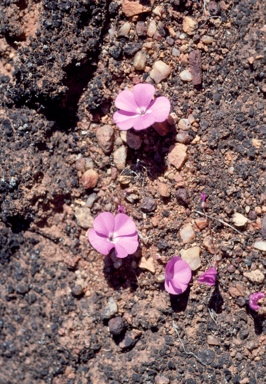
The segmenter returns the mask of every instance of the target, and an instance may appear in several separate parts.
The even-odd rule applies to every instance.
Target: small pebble
[[[109,320],[108,324],[109,330],[112,335],[117,336],[121,334],[125,329],[125,325],[123,320],[119,315],[118,317],[112,318]]]
[[[187,148],[184,144],[178,143],[169,148],[168,159],[169,163],[172,165],[174,165],[177,170],[180,170],[185,162],[187,158],[187,153],[186,155]]]
[[[241,214],[236,212],[233,216],[233,222],[236,227],[244,227],[248,221],[248,220],[245,216]]]
[[[181,239],[184,244],[191,242],[195,237],[196,236],[194,231],[191,225],[189,224],[187,224],[181,228],[180,231],[180,235]]]
[[[206,236],[203,241],[203,244],[205,248],[210,252],[208,253],[215,254],[216,252],[217,251],[213,241],[213,238],[210,236]]]
[[[157,205],[154,199],[150,197],[144,197],[144,199],[141,205],[141,210],[146,213],[149,213],[153,211],[157,208]]]
[[[183,144],[188,144],[192,139],[190,135],[186,132],[181,130],[182,131],[179,131],[175,138],[176,141]]]
[[[196,33],[196,30],[198,25],[197,21],[196,21],[192,18],[188,16],[185,16],[183,20],[183,31],[189,35],[192,35]]]
[[[137,150],[141,147],[142,143],[142,141],[140,137],[136,134],[132,132],[128,131],[121,131],[120,136],[125,143],[131,148]]]
[[[146,65],[146,54],[144,52],[140,51],[136,53],[133,60],[133,65],[136,70],[144,70]]]
[[[171,71],[171,67],[162,61],[156,61],[153,65],[153,67],[150,73],[150,77],[157,83],[159,83],[164,79],[166,79],[169,75]]]
[[[207,219],[204,217],[200,218],[195,219],[195,223],[200,230],[202,230],[207,227],[209,223]]]
[[[101,313],[101,318],[105,320],[108,320],[115,315],[118,311],[117,303],[116,303],[115,299],[111,297],[110,299],[109,297],[108,303],[103,309]]]
[[[129,22],[127,22],[123,24],[121,28],[120,28],[118,32],[118,36],[127,36],[130,30],[131,26]]]
[[[243,275],[248,278],[251,282],[255,283],[260,284],[264,282],[264,277],[265,279],[263,272],[258,269],[256,269],[256,270],[248,272],[245,272]]]
[[[176,192],[176,198],[178,203],[183,206],[187,207],[189,203],[189,198],[188,194],[187,189],[183,188],[178,188]]]
[[[170,196],[170,192],[169,187],[168,185],[164,183],[158,182],[158,191],[161,197],[168,197]]]
[[[208,335],[207,338],[207,343],[210,345],[214,345],[219,346],[220,344],[220,339],[212,335]]]
[[[114,159],[114,163],[118,170],[122,170],[125,168],[126,164],[127,152],[127,148],[124,146],[122,146],[118,148],[113,154]]]
[[[76,297],[81,295],[82,293],[83,295],[83,289],[81,285],[75,285],[71,291],[73,296],[77,296]]]
[[[254,248],[259,250],[262,251],[266,252],[266,241],[256,241],[254,244]]]
[[[198,269],[201,265],[200,252],[201,252],[200,248],[196,246],[197,247],[192,247],[186,250],[182,250],[181,252],[181,256],[182,260],[186,261],[189,265],[192,271],[194,271]]]
[[[181,72],[179,76],[180,76],[181,80],[187,82],[191,82],[192,80],[192,75],[190,71],[189,70],[185,70]]]
[[[191,125],[188,119],[180,119],[178,123],[178,126],[181,130],[186,131],[190,129],[191,127]]]
[[[113,128],[109,125],[105,125],[103,126],[98,128],[96,132],[96,136],[100,147],[101,147],[105,154],[109,154],[112,150],[114,141],[114,132]]]
[[[155,35],[156,29],[156,24],[155,20],[151,20],[148,27],[147,34],[149,37],[153,37],[154,33]]]
[[[90,209],[88,207],[84,206],[82,207],[76,207],[75,210],[74,214],[77,221],[77,224],[84,229],[92,228],[94,219],[93,218],[90,213]]]
[[[85,189],[91,189],[95,187],[97,185],[99,177],[98,173],[94,170],[93,169],[89,169],[82,175],[81,182],[82,184]]]

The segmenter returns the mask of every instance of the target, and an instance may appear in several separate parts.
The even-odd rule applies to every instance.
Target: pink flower
[[[260,309],[260,306],[257,304],[260,299],[264,298],[264,293],[262,292],[258,292],[256,293],[250,294],[249,299],[249,305],[252,310],[257,311]]]
[[[216,281],[217,269],[216,271],[215,267],[211,267],[206,271],[198,278],[198,282],[201,284],[206,284],[211,286],[215,285]]]
[[[168,293],[176,295],[183,293],[187,288],[192,276],[192,274],[190,266],[178,256],[173,256],[168,262],[166,266],[165,273],[165,288]]]
[[[147,128],[156,122],[162,122],[166,120],[169,115],[170,109],[170,101],[165,97],[160,97],[153,99],[155,89],[153,85],[149,84],[138,84],[133,87],[132,91],[128,90],[125,90],[119,93],[115,101],[115,105],[119,110],[113,114],[113,119],[120,130],[127,130],[133,127],[136,130],[142,130]]]
[[[109,212],[103,212],[96,217],[94,221],[93,228],[89,230],[88,237],[91,244],[96,250],[104,255],[108,255],[110,251],[114,248],[115,250],[116,257],[121,258],[125,258],[129,254],[133,254],[137,249],[139,244],[138,241],[138,236],[135,224],[130,217],[123,213],[119,213],[115,216]]]
[[[125,213],[125,207],[122,205],[118,205],[118,208],[117,213]]]

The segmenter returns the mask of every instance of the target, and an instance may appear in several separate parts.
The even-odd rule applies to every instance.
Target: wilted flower
[[[125,207],[122,205],[118,205],[117,213],[125,213]]]
[[[203,203],[204,202],[206,201],[207,197],[207,195],[203,192],[202,194],[201,192],[200,199]]]
[[[206,284],[211,286],[215,285],[216,281],[217,269],[216,271],[215,267],[211,267],[201,275],[199,276],[198,281],[201,284]]]
[[[250,294],[249,299],[249,305],[252,310],[257,311],[260,309],[260,306],[257,304],[260,299],[264,298],[264,293],[262,292],[258,292],[256,293]]]
[[[127,130],[133,127],[136,130],[142,130],[147,128],[156,122],[162,122],[166,120],[170,112],[170,101],[164,96],[153,99],[155,91],[154,85],[149,84],[138,84],[133,87],[132,91],[128,90],[125,90],[119,93],[115,101],[115,105],[119,110],[113,114],[113,119],[120,130]]]
[[[138,241],[138,236],[135,224],[130,217],[123,213],[119,213],[115,216],[109,212],[103,212],[96,217],[94,221],[93,228],[88,231],[88,238],[91,244],[96,250],[104,255],[108,255],[110,251],[114,248],[115,250],[116,257],[121,258],[125,258],[129,254],[133,254],[137,249],[139,244]]]
[[[165,273],[165,290],[171,294],[178,295],[182,293],[186,290],[191,279],[192,275],[191,269],[188,263],[184,261],[178,256],[173,256],[168,262],[166,266]]]

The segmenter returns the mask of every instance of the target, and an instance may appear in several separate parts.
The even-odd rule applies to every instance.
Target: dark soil
[[[0,239],[0,383],[104,384],[137,383],[178,384],[219,383],[264,384],[266,375],[266,317],[250,310],[247,304],[248,293],[265,290],[265,278],[256,284],[245,273],[259,270],[265,275],[265,253],[254,248],[254,241],[265,239],[266,191],[265,41],[266,33],[264,3],[257,0],[193,1],[187,0],[141,1],[150,11],[128,18],[122,13],[121,1],[92,0],[2,0],[0,6]],[[178,121],[192,114],[196,120],[187,132],[187,160],[178,173],[168,161],[169,148],[176,143],[177,124],[170,126],[167,135],[161,136],[152,128],[136,133],[142,145],[136,150],[124,144],[112,120],[115,98],[119,91],[139,82],[151,81],[149,73],[155,60],[162,60],[171,66],[170,76],[156,85],[157,95],[167,96]],[[135,221],[140,234],[140,251],[124,260],[122,267],[115,269],[109,256],[105,258],[92,249],[87,240],[88,219],[104,211],[116,212],[119,203]],[[201,269],[193,274],[194,281],[183,295],[170,297],[158,279],[170,257],[191,246],[201,247]],[[199,196],[203,190],[208,196],[207,214],[234,226],[233,216],[236,211],[248,218],[248,224],[236,230],[212,219],[201,231],[195,224],[201,209]],[[219,261],[219,284],[215,289],[197,285],[198,274]],[[106,154],[99,144],[96,134],[98,128],[106,124],[112,125],[115,131],[111,150]],[[95,189],[85,190],[81,182],[85,163],[99,173],[99,180]],[[181,81],[179,73],[194,63],[201,66],[198,83]],[[122,144],[128,149],[125,170],[117,169],[113,154]],[[182,244],[179,231],[186,222],[192,224],[196,237],[188,244]],[[148,54],[145,71],[135,71],[132,57],[142,49]],[[185,15],[199,22],[194,36],[183,35],[182,23]],[[151,19],[157,20],[157,34],[151,39],[141,28],[148,25]],[[130,21],[130,32],[126,37],[117,35],[125,21]],[[148,259],[153,262],[155,273],[138,265]],[[169,192],[168,198],[159,194],[159,183],[165,184]],[[118,309],[109,315],[110,297],[116,302]],[[213,42],[207,45],[202,42],[203,35],[212,36]],[[130,182],[124,185],[120,176],[128,176]],[[173,56],[173,47],[180,50],[180,56]],[[213,248],[206,246],[206,237],[211,239]],[[156,9],[159,5],[163,8],[158,16]]]

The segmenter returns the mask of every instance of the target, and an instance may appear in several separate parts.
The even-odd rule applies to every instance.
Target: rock
[[[254,248],[259,250],[262,251],[266,252],[266,241],[256,241],[254,244]]]
[[[28,284],[26,284],[20,283],[16,288],[16,292],[22,295],[26,294],[30,289]]]
[[[198,352],[198,356],[202,362],[203,363],[206,365],[207,365],[211,364],[214,360],[215,356],[215,352],[214,351],[209,349],[204,349],[206,350],[201,350]]]
[[[131,26],[129,22],[127,22],[123,24],[121,28],[120,28],[118,32],[118,36],[127,36],[130,30]]]
[[[127,152],[127,148],[124,146],[122,146],[118,148],[113,154],[114,159],[114,163],[118,170],[122,170],[125,168],[126,164]]]
[[[152,125],[152,126],[161,137],[165,136],[169,133],[170,129],[170,126],[167,120],[163,122],[157,122]]]
[[[94,219],[93,218],[90,213],[90,209],[88,207],[84,206],[82,207],[76,207],[75,210],[74,214],[77,221],[77,224],[84,229],[92,228]]]
[[[140,137],[136,134],[132,132],[128,131],[121,131],[120,134],[121,139],[131,148],[136,150],[140,148],[142,144],[142,141]]]
[[[192,81],[192,75],[190,71],[186,69],[187,70],[183,70],[179,75],[182,81],[188,82]]]
[[[105,154],[109,154],[112,150],[114,141],[114,132],[113,128],[109,125],[105,125],[103,126],[98,128],[96,132],[96,137],[98,141],[99,145],[102,149]]]
[[[158,182],[158,191],[160,195],[160,196],[164,197],[168,197],[170,196],[170,192],[169,187],[167,184],[160,182]]]
[[[110,297],[108,301],[108,303],[102,310],[101,314],[101,318],[104,320],[108,320],[115,315],[118,311],[117,303],[116,302],[114,299],[115,298]]]
[[[180,231],[180,235],[181,239],[184,244],[188,243],[194,239],[196,235],[191,225],[189,224],[187,224],[181,228]]]
[[[210,346],[211,345],[219,346],[221,342],[220,343],[220,339],[212,335],[208,335],[207,338],[207,342]]]
[[[195,219],[195,223],[200,230],[202,230],[207,227],[209,223],[207,219],[204,217],[200,218]]]
[[[205,248],[210,252],[208,253],[215,254],[217,252],[216,248],[213,242],[213,238],[210,236],[206,236],[203,241],[203,244]]]
[[[200,248],[196,246],[197,247],[193,247],[186,250],[182,250],[181,252],[181,256],[182,260],[186,261],[189,265],[192,271],[194,271],[198,269],[201,265],[200,252],[201,252]]]
[[[180,119],[178,123],[178,127],[182,130],[185,131],[190,129],[191,127],[191,125],[188,119]]]
[[[141,210],[146,213],[149,213],[153,211],[157,208],[157,205],[154,199],[150,197],[144,197],[144,199],[141,205]]]
[[[159,60],[160,61],[156,61],[153,65],[153,67],[150,73],[150,77],[157,83],[161,82],[162,80],[167,78],[169,75],[171,71],[171,70],[170,66]]]
[[[143,256],[142,256],[141,260],[138,266],[139,266],[139,268],[148,270],[153,273],[155,273],[154,261],[152,257],[151,257],[147,259]]]
[[[186,132],[181,130],[182,131],[179,131],[175,138],[176,141],[183,144],[188,144],[192,139],[190,135]]]
[[[83,287],[80,285],[76,285],[72,288],[71,292],[73,296],[77,297],[83,294]]]
[[[263,239],[266,239],[266,216],[265,214],[262,220],[262,224],[261,233]]]
[[[122,11],[127,17],[131,17],[142,13],[150,11],[150,8],[144,6],[138,2],[136,1],[123,0],[122,3]]]
[[[86,163],[86,159],[82,157],[76,160],[76,169],[81,172],[84,173],[86,168],[85,167]]]
[[[129,175],[120,175],[118,179],[118,181],[119,181],[121,185],[125,186],[130,184],[132,180],[132,177]],[[128,198],[128,194],[126,197],[126,199],[129,201],[127,198]]]
[[[215,16],[219,15],[221,10],[219,4],[215,1],[210,1],[208,5],[208,9],[211,16]]]
[[[230,285],[228,289],[229,292],[231,296],[235,298],[240,297],[244,297],[246,295],[246,291],[244,286],[240,283],[235,283],[234,285]]]
[[[95,193],[91,193],[93,194],[90,194],[86,202],[86,206],[89,208],[93,208],[92,207],[94,203],[98,198],[98,195]]]
[[[184,144],[178,143],[169,148],[168,160],[171,165],[174,165],[177,170],[180,170],[185,162],[187,158],[187,153],[186,155],[187,148]]]
[[[248,221],[248,219],[244,216],[241,214],[236,212],[233,216],[233,222],[236,227],[244,227]]]
[[[138,36],[146,36],[147,30],[147,26],[145,22],[143,21],[138,21],[136,25],[136,32]]]
[[[202,36],[201,41],[206,45],[212,44],[214,40],[213,37],[207,35],[203,35],[205,36]]]
[[[112,335],[117,336],[121,334],[125,329],[125,325],[123,320],[119,315],[118,317],[112,318],[109,320],[108,324],[109,330]]]
[[[170,381],[167,377],[163,376],[159,376],[159,375],[155,377],[155,384],[169,384],[170,382]]]
[[[87,169],[89,170],[85,171],[81,178],[81,182],[84,188],[87,189],[91,189],[95,187],[97,185],[99,177],[98,173],[95,170],[91,169]]]
[[[125,45],[124,44],[123,50],[124,54],[128,56],[132,56],[138,52],[136,51],[140,51],[141,47],[141,44],[137,43],[129,43]]]
[[[125,350],[129,349],[133,347],[137,341],[137,340],[134,335],[133,332],[126,332],[126,334],[123,340],[119,344],[119,348],[120,346],[121,350]]]
[[[151,20],[148,26],[147,34],[149,37],[153,37],[154,33],[155,35],[156,29],[156,24],[155,20]]]
[[[251,282],[255,283],[260,284],[264,282],[264,274],[260,271],[262,270],[257,269],[256,270],[248,272],[245,272],[243,275],[248,278]]]
[[[189,198],[187,190],[184,188],[178,188],[176,192],[176,198],[178,203],[183,206],[187,207],[189,203]]]
[[[196,21],[192,18],[188,16],[185,16],[183,20],[183,31],[189,35],[192,35],[196,33],[196,30],[198,25],[197,21]]]
[[[146,65],[146,54],[143,52],[140,51],[136,53],[133,60],[133,65],[136,70],[144,70]]]
[[[202,82],[202,78],[201,59],[201,54],[199,50],[192,50],[194,51],[190,52],[189,57],[190,71],[192,75],[192,82],[194,86],[197,86],[201,84]]]

